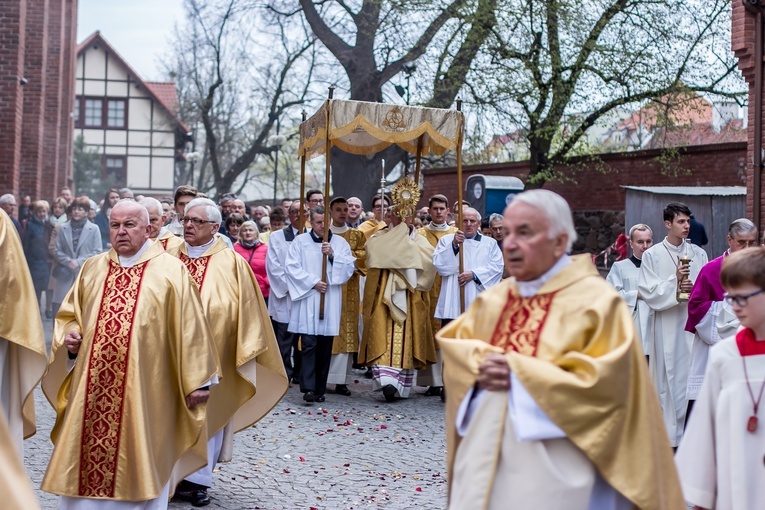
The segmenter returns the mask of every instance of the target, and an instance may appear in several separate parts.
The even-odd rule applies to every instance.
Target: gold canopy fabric
[[[421,136],[422,144],[421,153],[440,155],[449,150],[456,150],[464,120],[463,112],[455,110],[440,109],[346,100],[328,99],[314,115],[301,124],[299,156],[309,159],[326,153],[327,128],[329,123],[329,139],[332,145],[346,152],[359,155],[368,155],[377,153],[394,144],[412,154],[417,154],[418,140]]]

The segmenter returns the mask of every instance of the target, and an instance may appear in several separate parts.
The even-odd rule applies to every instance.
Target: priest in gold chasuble
[[[212,487],[212,475],[215,464],[231,460],[233,452],[233,434],[249,427],[266,415],[279,401],[287,391],[288,381],[262,294],[250,267],[246,260],[224,244],[215,234],[220,221],[220,212],[211,200],[197,197],[186,206],[183,222],[185,243],[179,248],[168,252],[179,258],[187,268],[198,288],[220,360],[221,376],[219,383],[211,388],[210,400],[207,405],[208,464],[198,472],[186,477],[178,488],[177,495],[197,505],[207,499],[206,488]]]
[[[447,222],[448,206],[448,200],[446,196],[438,194],[430,197],[428,211],[431,221],[423,227],[417,230],[418,234],[425,237],[434,249],[443,236],[456,233],[459,229],[455,226],[449,226]],[[443,385],[442,375],[443,363],[439,347],[436,343],[437,363],[420,370],[417,375],[418,384],[422,386],[430,386],[425,396],[440,396]],[[435,317],[435,313],[441,289],[442,277],[436,272],[432,288],[429,293],[431,326],[433,335],[442,327],[442,320]]]
[[[362,232],[354,228],[350,228],[346,223],[348,218],[348,201],[342,197],[336,197],[330,202],[331,224],[330,229],[333,235],[339,236],[346,240],[355,259],[355,270],[349,281],[341,286],[342,294],[342,310],[340,320],[340,334],[334,338],[332,353],[327,383],[335,385],[335,393],[347,396],[352,395],[347,385],[351,376],[351,370],[354,356],[359,350],[360,278],[366,274],[366,252],[365,247],[366,239]]]
[[[3,495],[3,508],[31,510],[39,509],[40,505],[36,499],[31,485],[18,453],[17,448],[10,435],[5,417],[0,412],[0,489]]]
[[[197,288],[182,263],[148,240],[148,213],[139,203],[124,201],[115,205],[110,215],[110,238],[113,248],[86,261],[56,316],[50,363],[41,387],[58,414],[51,436],[55,446],[41,489],[62,496],[59,509],[99,509],[115,501],[125,502],[120,508],[166,508],[172,471],[184,476],[206,464],[205,404],[210,392],[205,387],[217,378],[218,361]]]
[[[383,195],[383,199],[379,194],[374,196],[372,201],[373,205],[373,211],[374,217],[361,223],[358,227],[358,230],[363,233],[367,241],[375,233],[386,226],[386,222],[384,220],[383,222],[384,214],[383,208],[389,208],[391,204],[390,199],[387,195]]]
[[[165,250],[176,248],[183,243],[182,239],[163,226],[167,216],[163,211],[161,203],[156,198],[146,197],[138,202],[146,208],[149,214],[150,231],[149,235],[150,239],[161,244]]]
[[[20,456],[23,449],[23,439],[35,435],[36,427],[33,391],[43,374],[47,365],[47,357],[38,302],[19,236],[10,218],[4,211],[0,210],[0,303],[0,412],[5,418],[10,438]]]
[[[685,508],[666,430],[662,425],[661,412],[629,310],[619,296],[599,274],[587,256],[568,257],[576,232],[567,202],[548,190],[533,190],[519,194],[504,212],[506,236],[503,242],[505,260],[512,277],[480,294],[466,312],[437,333],[444,357],[444,379],[447,396],[447,442],[450,489],[449,509],[615,510],[638,509],[663,510]]]
[[[364,326],[358,362],[372,367],[374,388],[382,391],[387,401],[408,397],[415,380],[415,371],[436,362],[435,343],[431,328],[429,294],[435,275],[435,269],[432,263],[433,248],[424,237],[417,234],[409,223],[415,207],[419,192],[411,179],[407,178],[399,181],[392,191],[394,212],[388,217],[390,225],[370,238],[366,245],[368,273],[362,305]]]

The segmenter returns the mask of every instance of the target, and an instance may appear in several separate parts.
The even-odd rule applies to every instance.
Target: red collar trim
[[[742,356],[762,355],[765,354],[765,341],[757,341],[753,330],[749,328],[745,328],[738,332],[736,336],[736,341],[739,352]]]

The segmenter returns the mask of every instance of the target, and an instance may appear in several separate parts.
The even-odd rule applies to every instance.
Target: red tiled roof
[[[654,133],[646,149],[689,146],[737,142],[747,142],[747,131],[743,126],[742,120],[734,119],[722,128],[719,132],[715,132],[714,128],[711,122],[698,123],[685,127],[673,129],[658,128]]]
[[[145,82],[147,86],[154,94],[173,114],[177,115],[179,111],[179,106],[177,94],[174,82]]]

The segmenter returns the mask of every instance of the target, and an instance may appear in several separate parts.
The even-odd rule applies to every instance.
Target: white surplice
[[[328,289],[325,294],[324,319],[319,321],[320,293],[313,288],[321,279],[323,256],[321,252],[322,242],[315,242],[311,232],[297,236],[290,246],[284,267],[287,277],[287,282],[292,303],[288,331],[310,335],[335,336],[339,335],[342,306],[342,285],[350,279],[355,269],[355,259],[347,242],[340,235],[332,235],[329,242],[333,250],[333,260],[327,262],[327,277]]]
[[[710,348],[724,339],[735,335],[740,324],[730,305],[723,301],[716,301],[710,306],[709,310],[702,320],[697,324],[691,351],[691,361],[686,396],[687,400],[697,400],[706,372]]]
[[[652,312],[644,300],[638,298],[638,280],[640,268],[636,266],[632,259],[626,259],[614,263],[606,278],[607,282],[613,286],[624,300],[631,311],[635,325],[637,334],[644,352],[648,354],[650,350],[649,340],[651,336],[647,333],[649,318]]]
[[[762,463],[765,452],[765,411],[758,409],[759,426],[754,434],[747,431],[747,423],[753,412],[753,406],[747,385],[741,357],[735,338],[728,338],[711,347],[706,376],[676,456],[676,462],[685,499],[692,504],[717,510],[747,510],[765,507],[765,468]],[[746,356],[746,364],[749,384],[756,397],[765,378],[765,355]]]
[[[465,310],[472,303],[480,292],[495,285],[501,281],[504,266],[503,255],[495,239],[477,234],[473,239],[465,239],[463,245],[464,253],[463,258],[465,271],[472,271],[480,283],[473,281],[468,282],[464,287],[465,291]],[[460,288],[458,280],[459,272],[459,254],[454,252],[453,244],[454,234],[446,234],[438,242],[433,253],[433,263],[439,274],[443,277],[439,296],[435,312],[435,318],[442,319],[454,319],[460,315]]]
[[[657,390],[670,443],[675,448],[678,444],[682,436],[687,407],[686,393],[690,366],[690,352],[694,335],[684,330],[687,319],[688,301],[678,302],[676,298],[677,284],[676,271],[679,257],[685,255],[690,256],[690,280],[695,281],[701,269],[708,261],[706,253],[700,248],[690,243],[684,243],[677,247],[665,240],[651,247],[643,255],[638,284],[638,288],[642,297],[653,312],[648,322],[650,372]]]
[[[270,292],[268,302],[268,308],[269,314],[273,320],[282,323],[289,323],[291,307],[291,301],[284,267],[290,244],[285,237],[284,230],[278,230],[271,233],[266,258],[266,271],[270,286]],[[296,231],[293,227],[293,232],[297,235]]]

